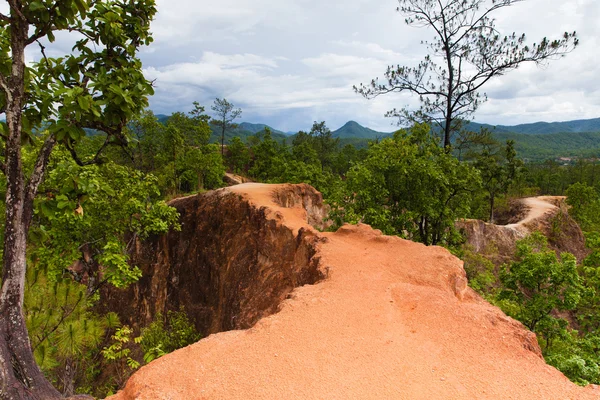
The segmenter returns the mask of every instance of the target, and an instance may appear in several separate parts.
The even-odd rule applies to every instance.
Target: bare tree
[[[417,67],[397,66],[388,66],[383,83],[376,78],[366,85],[355,86],[354,90],[368,99],[391,92],[409,92],[418,96],[421,104],[419,110],[394,109],[385,114],[389,117],[398,117],[401,124],[416,122],[426,122],[436,124],[442,130],[445,148],[449,150],[453,133],[459,130],[462,122],[474,113],[483,101],[487,100],[487,95],[480,92],[481,88],[494,77],[501,76],[527,62],[542,64],[551,59],[560,57],[573,50],[578,44],[576,33],[564,33],[560,39],[552,40],[544,38],[538,43],[526,44],[525,34],[518,35],[514,33],[504,36],[499,33],[491,16],[495,11],[525,0],[399,0],[398,10],[405,18],[405,22],[411,26],[432,28],[435,34],[433,40],[424,42],[429,52]]]
[[[214,118],[212,122],[217,125],[221,127],[221,145],[222,155],[224,155],[224,142],[226,130],[230,128],[234,128],[238,125],[232,123],[234,120],[241,117],[242,111],[240,108],[235,109],[235,106],[227,101],[226,99],[222,99],[216,98],[213,105],[211,109],[215,112],[216,118]]]

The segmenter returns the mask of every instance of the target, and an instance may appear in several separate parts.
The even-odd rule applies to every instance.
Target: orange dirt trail
[[[282,304],[280,312],[262,320],[249,330],[220,333],[164,357],[143,368],[132,377],[125,388],[112,400],[145,399],[345,399],[599,399],[600,389],[593,387],[581,388],[573,384],[558,371],[544,363],[534,338],[518,323],[484,301],[467,287],[462,263],[445,250],[385,236],[365,225],[344,227],[336,233],[315,233],[326,238],[320,246],[321,268],[329,273],[327,279],[315,285],[296,289],[291,297]],[[272,203],[272,192],[281,186],[247,184],[229,189],[242,194],[256,205],[265,206],[283,214],[283,223],[298,229],[307,218],[302,208],[284,209]]]

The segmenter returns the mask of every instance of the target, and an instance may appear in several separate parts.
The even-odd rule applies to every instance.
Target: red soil
[[[326,240],[320,246],[321,268],[329,273],[327,279],[315,285],[296,289],[290,299],[283,302],[280,312],[262,320],[249,330],[220,333],[164,357],[143,368],[130,379],[125,389],[112,399],[439,399],[600,399],[600,390],[594,387],[580,388],[573,384],[558,371],[544,363],[534,337],[519,324],[483,300],[467,287],[462,263],[443,248],[425,246],[396,238],[383,236],[366,225],[344,227],[335,233],[321,234]],[[281,186],[243,185],[230,189],[245,196],[258,206],[266,206],[273,210],[271,217],[280,223],[311,229],[306,223],[306,212],[301,208],[284,209],[273,203],[273,192]]]

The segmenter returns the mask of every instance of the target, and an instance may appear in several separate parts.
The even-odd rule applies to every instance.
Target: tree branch
[[[57,142],[56,137],[51,133],[46,139],[39,153],[32,173],[27,186],[25,202],[31,201],[32,202],[43,179],[48,165],[50,156],[53,149]]]

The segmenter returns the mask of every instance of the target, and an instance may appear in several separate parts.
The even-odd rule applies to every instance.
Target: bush
[[[141,337],[139,341],[144,354],[144,361],[148,363],[166,354],[196,342],[200,340],[201,336],[196,330],[183,309],[176,311],[168,311],[166,321],[161,313],[157,314],[153,322],[147,327],[142,330]]]

